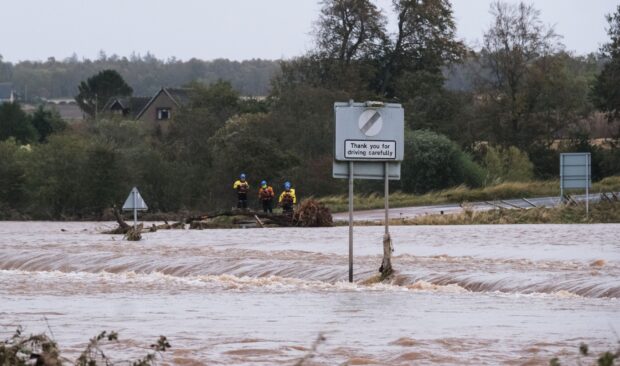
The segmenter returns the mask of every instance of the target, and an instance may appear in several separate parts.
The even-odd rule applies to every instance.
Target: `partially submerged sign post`
[[[137,211],[144,211],[148,210],[148,207],[138,191],[137,187],[133,187],[122,208],[123,211],[133,211],[134,217],[134,231],[137,226]]]
[[[352,101],[346,103],[338,102],[334,104],[335,118],[335,138],[333,172],[333,178],[349,178],[349,184],[348,198],[349,204],[349,282],[353,282],[353,183],[355,178],[362,179],[384,179],[385,209],[385,233],[383,241],[384,256],[380,270],[383,276],[388,275],[392,272],[391,261],[392,244],[389,232],[389,180],[400,180],[400,164],[404,156],[404,110],[400,104],[374,102],[356,103]]]
[[[589,216],[589,190],[591,187],[591,153],[562,153],[560,156],[560,179],[561,199],[564,200],[564,189],[585,189],[586,195],[586,216]]]

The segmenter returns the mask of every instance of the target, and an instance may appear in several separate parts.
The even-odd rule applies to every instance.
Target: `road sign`
[[[140,211],[144,211],[148,210],[148,207],[138,191],[137,187],[133,187],[122,208],[125,211],[131,211],[135,210]]]
[[[388,103],[351,103],[334,103],[336,121],[335,134],[335,161],[402,161],[404,156],[404,111],[400,104]]]
[[[385,219],[385,233],[383,241],[384,253],[383,261],[380,270],[383,276],[392,272],[391,262],[392,242],[389,232],[389,180],[400,180],[401,161],[404,157],[404,110],[400,104],[373,102],[357,103],[350,101],[346,103],[335,103],[335,137],[333,171],[333,178],[348,178],[349,194],[348,198],[349,212],[349,282],[353,282],[353,183],[355,178],[362,179],[384,179]]]
[[[368,137],[372,137],[378,134],[381,130],[383,126],[383,120],[381,116],[380,111],[376,109],[366,109],[360,116],[358,120],[358,126],[361,131]]]
[[[388,165],[388,180],[400,180],[401,172],[401,166],[400,162],[391,162],[387,163],[383,162],[358,162],[354,164],[353,171],[353,179],[370,179],[383,180],[385,177],[385,166]],[[349,162],[345,162],[333,161],[333,177],[336,178],[349,179]]]
[[[586,193],[586,218],[589,214],[589,190],[591,187],[591,153],[562,153],[560,156],[560,185],[561,195],[560,199],[564,200],[564,189],[585,189]]]
[[[145,202],[138,191],[137,187],[133,187],[122,208],[125,211],[133,211],[134,221],[134,231],[137,227],[137,211],[144,211],[149,210]]]
[[[585,187],[591,188],[591,153],[562,153],[560,156],[560,170],[561,188],[565,189],[578,188],[584,189]]]

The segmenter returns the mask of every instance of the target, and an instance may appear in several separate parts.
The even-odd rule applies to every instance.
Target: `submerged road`
[[[553,196],[551,197],[544,197],[521,199],[513,199],[490,201],[482,202],[484,201],[467,203],[467,207],[477,211],[482,211],[500,208],[507,209],[542,207],[553,207],[560,203],[560,196]],[[453,203],[446,204],[410,207],[389,208],[389,215],[390,219],[407,219],[414,218],[419,216],[437,214],[453,214],[463,212],[463,208],[459,204]],[[354,222],[369,221],[383,221],[385,214],[384,209],[354,211]],[[333,215],[334,221],[348,221],[348,212],[341,212]],[[598,202],[601,198],[599,193],[589,195],[589,202]],[[576,201],[582,202],[586,200],[586,195],[572,195]]]

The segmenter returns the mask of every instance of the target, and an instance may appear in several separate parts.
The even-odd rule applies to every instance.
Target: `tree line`
[[[96,217],[113,204],[121,202],[131,187],[137,185],[152,210],[168,212],[228,208],[235,203],[231,184],[242,171],[253,185],[264,179],[276,187],[290,180],[302,197],[344,193],[347,183],[331,178],[333,151],[333,102],[374,100],[401,103],[405,110],[405,157],[400,181],[391,183],[393,189],[416,194],[461,185],[477,187],[511,181],[558,178],[560,152],[591,151],[594,180],[620,173],[619,118],[620,8],[608,17],[610,41],[602,48],[600,57],[576,57],[565,51],[555,31],[541,23],[539,12],[532,5],[497,2],[490,7],[495,20],[483,35],[483,49],[474,52],[458,41],[450,2],[446,0],[394,0],[392,10],[397,20],[396,32],[387,31],[386,15],[371,0],[325,0],[315,26],[316,45],[309,53],[279,64],[280,71],[273,75],[267,100],[246,100],[231,81],[191,82],[191,102],[166,126],[143,124],[111,117],[91,119],[74,126],[54,128],[42,141],[36,132],[22,136],[12,132],[1,134],[0,158],[0,212],[39,218]],[[376,181],[359,181],[356,190],[367,193],[382,190]],[[595,125],[605,130],[606,141],[593,141]],[[79,83],[86,95],[98,87],[89,80]],[[457,69],[459,77],[447,81],[447,69]],[[0,126],[9,119],[0,108]],[[128,78],[128,88],[138,89]]]
[[[174,59],[162,60],[149,53],[144,56],[133,54],[129,57],[121,57],[116,55],[108,56],[102,51],[96,60],[80,59],[75,55],[63,60],[57,60],[51,57],[44,61],[21,61],[17,63],[5,62],[0,54],[0,82],[5,81],[13,82],[16,91],[29,102],[42,98],[48,99],[73,97],[78,93],[77,87],[81,81],[98,72],[108,69],[116,70],[134,89],[135,95],[144,96],[151,96],[163,86],[181,86],[193,81],[209,84],[221,79],[229,81],[242,95],[263,96],[268,94],[270,79],[280,70],[278,61],[257,59],[242,61],[233,61],[226,59],[218,59],[210,61],[199,60],[194,58],[186,61]]]

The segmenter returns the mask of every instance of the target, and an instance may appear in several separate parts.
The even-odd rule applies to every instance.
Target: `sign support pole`
[[[389,164],[388,162],[385,162],[385,177],[384,181],[385,187],[384,186],[385,212],[385,234],[388,238],[389,236],[389,178],[388,174]]]
[[[590,160],[590,156],[588,156],[586,162],[587,160],[586,171],[586,180],[585,184],[586,190],[586,218],[589,218],[589,191],[590,171],[590,165],[591,161]]]
[[[563,173],[564,165],[564,155],[561,154],[560,157],[560,204],[563,204],[564,202],[564,171]]]
[[[353,171],[354,167],[354,163],[351,161],[349,161],[349,190],[348,194],[349,222],[349,282],[352,283],[353,281],[353,198],[354,200],[353,191],[354,173]]]
[[[391,260],[392,244],[391,237],[389,231],[389,162],[384,162],[384,190],[385,212],[385,233],[383,239],[383,258],[381,266],[379,271],[381,272],[382,279],[387,278],[392,272]]]
[[[134,210],[133,208],[134,218],[134,232],[137,228],[137,201],[136,192],[134,191],[132,192],[133,200],[133,204]]]

